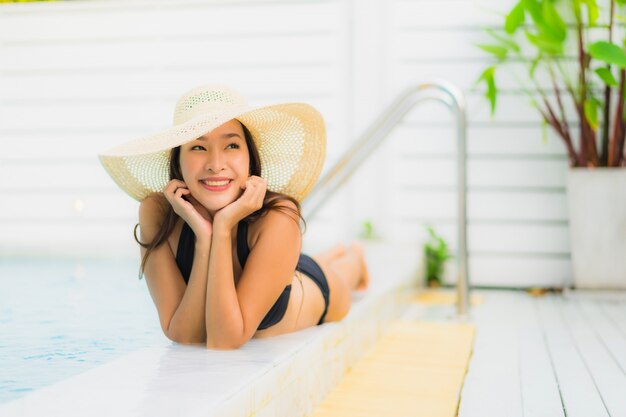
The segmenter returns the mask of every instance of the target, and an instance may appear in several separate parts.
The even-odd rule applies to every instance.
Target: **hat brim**
[[[326,149],[326,133],[323,118],[317,110],[305,103],[287,103],[253,108],[241,106],[204,114],[155,134],[140,138],[104,151],[98,155],[103,166],[119,187],[133,198],[140,201],[152,192],[160,192],[169,181],[169,158],[171,149],[194,140],[233,119],[237,119],[248,128],[258,149],[262,168],[261,176],[268,180],[268,190],[279,192],[289,195],[301,202],[316,183],[323,166]]]

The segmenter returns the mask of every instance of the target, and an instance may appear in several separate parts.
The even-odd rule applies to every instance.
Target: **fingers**
[[[247,189],[249,185],[250,186],[258,190],[266,191],[267,187],[267,180],[263,178],[256,176],[252,176],[247,179],[246,183],[246,187]]]
[[[257,210],[262,207],[263,202],[267,189],[267,180],[258,176],[250,176],[246,182],[245,186],[246,190],[242,198],[246,195],[246,191],[249,195],[248,202],[253,209]]]
[[[180,180],[174,179],[168,182],[168,183],[164,188],[164,192],[168,191],[173,193],[178,187],[187,187],[185,182]]]
[[[183,196],[190,195],[190,192],[186,185],[183,181],[177,180],[172,180],[163,188],[163,193],[165,197],[173,208],[176,213],[180,215],[186,205],[188,208],[189,203]]]
[[[189,195],[190,193],[190,191],[188,189],[180,187],[181,188],[177,188],[173,195],[177,198],[182,198],[183,195]]]
[[[187,186],[183,181],[177,180],[172,180],[163,188],[163,193],[170,202],[173,198],[182,196],[175,194],[180,190],[187,190]]]

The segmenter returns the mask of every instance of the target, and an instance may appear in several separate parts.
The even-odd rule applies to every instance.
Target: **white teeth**
[[[231,180],[221,181],[209,181],[203,180],[202,182],[207,185],[210,186],[222,186],[227,185],[230,181]]]

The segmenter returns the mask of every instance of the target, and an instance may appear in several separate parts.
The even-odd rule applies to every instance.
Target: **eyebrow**
[[[231,132],[233,133],[226,133],[220,136],[221,139],[226,139],[235,138],[244,139],[237,133]],[[203,136],[200,137],[196,139],[198,140],[202,140],[206,141],[207,139]]]

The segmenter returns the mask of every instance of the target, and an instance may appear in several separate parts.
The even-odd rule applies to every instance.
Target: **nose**
[[[220,152],[215,150],[211,152],[210,151],[205,164],[205,169],[211,171],[215,173],[219,172],[224,169],[223,162],[224,164],[224,160]]]

